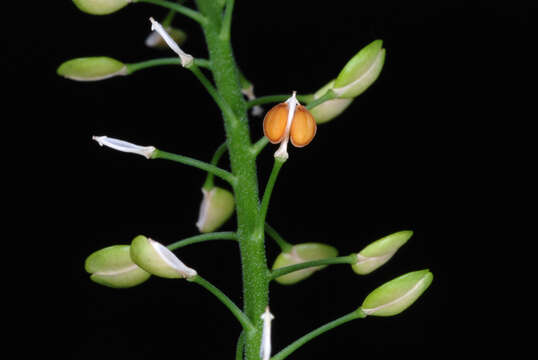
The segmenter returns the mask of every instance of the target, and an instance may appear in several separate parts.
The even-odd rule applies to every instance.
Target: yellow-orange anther
[[[302,105],[297,105],[291,124],[289,131],[292,144],[297,147],[303,147],[310,143],[314,137],[316,132],[316,123],[311,113]],[[288,113],[289,107],[287,103],[281,103],[276,105],[268,111],[264,119],[263,126],[265,136],[266,136],[272,144],[280,143],[286,136]]]
[[[290,137],[292,144],[296,147],[303,147],[309,144],[315,136],[317,128],[315,120],[311,113],[302,105],[298,105],[296,108],[290,131]]]
[[[275,144],[281,142],[285,134],[287,122],[288,112],[288,104],[284,103],[280,103],[269,110],[266,115],[263,122],[264,135],[268,138],[271,143]]]

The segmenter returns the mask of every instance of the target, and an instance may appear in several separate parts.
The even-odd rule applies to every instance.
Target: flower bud
[[[337,94],[339,98],[353,98],[359,95],[363,92],[376,80],[380,73],[384,63],[385,57],[385,49],[382,48],[382,40],[376,40],[371,43],[359,51],[345,66],[336,79],[332,90]]]
[[[414,232],[407,230],[394,233],[375,241],[367,246],[357,254],[358,262],[352,265],[352,268],[357,274],[364,275],[372,272],[387,262],[396,252],[400,247],[406,243],[413,234]]]
[[[150,274],[139,267],[131,260],[130,253],[130,245],[115,245],[104,248],[93,253],[85,260],[85,270],[91,274],[91,280],[102,285],[114,288],[126,288],[135,286],[141,284],[149,278]]]
[[[121,75],[128,75],[126,64],[109,57],[85,57],[70,60],[63,63],[57,68],[57,74],[72,80],[83,81],[97,81]]]
[[[273,270],[284,267],[311,261],[338,256],[338,250],[331,246],[320,243],[304,243],[302,244],[294,245],[290,251],[280,253],[277,257],[272,268]],[[290,285],[298,282],[312,275],[316,271],[323,269],[326,265],[298,270],[274,279],[279,283],[285,285]]]
[[[315,119],[316,123],[319,124],[327,122],[333,119],[342,113],[352,102],[354,98],[347,98],[343,99],[337,98],[330,100],[326,101],[310,110]],[[314,95],[313,100],[316,100],[322,97],[327,91],[333,87],[335,80],[333,80],[327,84],[316,92]]]
[[[360,309],[367,315],[378,316],[391,316],[396,315],[402,312],[414,303],[433,281],[433,274],[427,269],[416,271],[405,274],[386,283],[377,288],[368,295],[364,301]]]
[[[156,31],[152,31],[148,36],[145,41],[145,45],[151,48],[164,49],[168,49],[169,47],[160,34]],[[179,29],[168,26],[164,29],[174,41],[179,45],[185,42],[187,36],[185,32]]]
[[[214,187],[209,190],[202,188],[203,198],[200,208],[198,220],[196,225],[201,233],[211,232],[217,229],[227,221],[233,214],[235,207],[234,197],[233,194],[226,190],[218,187]]]
[[[82,11],[90,14],[97,15],[104,15],[112,13],[117,11],[124,7],[132,1],[130,0],[73,0],[74,4]]]
[[[188,267],[175,256],[168,248],[157,242],[144,236],[140,235],[135,238],[131,244],[130,254],[132,261],[148,272],[154,275],[166,278],[190,278],[196,276],[197,272],[195,270]]]

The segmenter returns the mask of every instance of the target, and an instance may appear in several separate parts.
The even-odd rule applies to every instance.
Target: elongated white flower
[[[152,24],[151,29],[152,30],[157,32],[174,52],[180,57],[183,67],[188,67],[192,64],[194,59],[191,55],[185,53],[160,24],[151,17],[150,16],[150,20]]]
[[[273,314],[269,310],[269,306],[267,306],[265,312],[260,316],[263,321],[263,326],[261,343],[260,350],[260,356],[261,360],[269,360],[271,355],[271,322],[274,318]]]
[[[242,92],[247,98],[249,101],[256,99],[256,97],[254,91],[254,86],[252,85],[247,88],[241,90]],[[255,105],[252,109],[251,111],[252,115],[257,117],[262,115],[263,113],[263,109],[260,105]]]
[[[151,146],[140,146],[132,143],[117,139],[104,136],[93,136],[92,139],[96,141],[101,146],[106,146],[119,151],[138,154],[150,159],[156,149],[155,147]]]

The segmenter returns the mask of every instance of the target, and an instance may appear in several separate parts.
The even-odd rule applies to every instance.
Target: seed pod
[[[367,246],[357,254],[358,262],[352,265],[352,268],[357,274],[364,275],[372,272],[390,260],[390,259],[397,251],[400,247],[406,243],[413,234],[413,231],[405,230],[391,234],[373,242]]]
[[[90,14],[97,15],[104,15],[112,13],[117,11],[129,4],[132,0],[73,0],[73,3],[82,11]]]
[[[132,261],[148,272],[154,275],[166,278],[190,278],[197,275],[196,271],[188,267],[175,256],[168,248],[157,242],[144,236],[138,236],[131,242],[130,254]]]
[[[279,143],[289,136],[293,145],[297,147],[303,147],[309,144],[314,138],[317,129],[315,120],[311,113],[303,106],[298,104],[295,109],[295,112],[291,121],[290,127],[288,130],[288,119],[289,105],[286,103],[281,103],[276,105],[268,111],[264,119],[263,126],[265,136],[274,144]]]
[[[70,60],[63,63],[58,67],[57,72],[58,75],[77,81],[95,81],[102,80],[121,75],[127,75],[127,68],[125,64],[119,61],[109,57],[84,57]]]
[[[233,194],[226,190],[218,187],[214,187],[209,190],[202,188],[203,198],[200,208],[198,220],[196,225],[201,233],[205,233],[215,231],[231,217],[235,208],[235,203]]]
[[[317,124],[328,122],[338,116],[353,102],[353,98],[344,98],[346,99],[335,98],[324,102],[316,106],[310,110],[312,115],[315,119]],[[332,80],[327,84],[317,91],[314,95],[312,101],[321,98],[327,91],[333,87],[335,80]]]
[[[427,269],[416,271],[405,274],[386,283],[377,288],[366,297],[360,309],[367,315],[380,316],[391,316],[396,315],[402,312],[414,303],[429,286],[433,280],[433,274]]]
[[[272,268],[273,270],[284,267],[311,261],[338,256],[338,250],[331,246],[321,243],[304,243],[302,244],[294,245],[290,251],[280,253],[277,257]],[[296,271],[279,277],[274,280],[283,285],[289,285],[294,284],[309,277],[316,271],[323,269],[326,266],[317,266]]]
[[[93,253],[85,260],[85,270],[91,274],[90,279],[95,282],[102,285],[114,288],[126,288],[138,285],[146,281],[150,276],[150,274],[138,266],[131,260],[130,253],[130,245],[115,245],[104,248]]]
[[[337,94],[339,98],[353,98],[359,95],[363,92],[376,80],[380,73],[384,63],[385,57],[385,49],[382,48],[382,40],[375,40],[359,51],[344,67],[336,79],[333,88],[333,92]]]

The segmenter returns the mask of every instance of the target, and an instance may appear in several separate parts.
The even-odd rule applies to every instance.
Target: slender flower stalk
[[[355,319],[367,317],[360,309],[341,317],[322,326],[310,332],[292,343],[271,358],[271,360],[283,360],[295,351],[308,342],[320,335],[328,331]]]
[[[170,9],[182,14],[194,20],[203,25],[207,23],[207,19],[201,14],[197,11],[189,8],[180,4],[169,1],[159,0],[131,0],[132,3],[141,2],[150,3]]]
[[[223,154],[227,151],[227,144],[225,140],[219,147],[218,147],[213,156],[210,163],[212,165],[217,166],[218,163]],[[202,188],[206,189],[210,189],[213,188],[214,184],[214,176],[212,173],[208,173],[206,179]]]
[[[273,168],[271,173],[263,195],[259,217],[258,225],[262,230],[265,226],[265,221],[269,205],[270,198],[280,170],[287,159],[285,158],[275,157]]]
[[[315,267],[324,265],[345,264],[354,264],[357,260],[357,256],[354,254],[347,256],[328,258],[306,262],[301,263],[280,268],[274,270],[270,272],[270,279],[272,280],[284,275],[300,270]]]
[[[283,252],[287,252],[290,251],[293,245],[283,239],[283,237],[272,227],[266,222],[265,225],[265,230],[268,235],[275,240]]]
[[[192,244],[214,240],[237,240],[237,234],[234,232],[216,232],[212,233],[202,234],[183,239],[168,245],[167,244],[167,248],[172,251]]]
[[[131,74],[137,71],[153,67],[168,65],[181,65],[181,59],[177,57],[169,57],[165,58],[161,58],[148,60],[135,63],[131,63],[125,64],[127,69],[126,70],[126,74]],[[210,64],[208,60],[196,58],[193,60],[195,65],[205,68],[210,69]]]
[[[155,150],[150,158],[155,159],[164,159],[192,166],[200,169],[206,171],[210,172],[228,182],[233,186],[236,184],[236,177],[231,173],[227,171],[205,162],[196,159],[181,155],[171,153],[156,149]]]
[[[230,299],[220,290],[208,281],[203,278],[199,275],[198,275],[188,280],[200,285],[210,292],[228,308],[237,319],[240,323],[245,331],[250,331],[254,328],[250,320],[237,306],[234,302]]]

